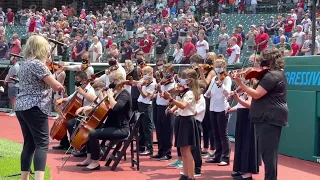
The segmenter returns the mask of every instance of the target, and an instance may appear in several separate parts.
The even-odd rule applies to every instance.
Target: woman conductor
[[[23,149],[21,155],[21,180],[29,180],[29,172],[32,160],[33,158],[35,173],[35,180],[43,180],[49,142],[49,137],[48,116],[51,112],[51,107],[52,89],[56,91],[64,91],[64,87],[56,80],[46,66],[46,62],[50,54],[49,43],[42,37],[38,35],[32,35],[28,40],[25,47],[24,54],[25,61],[21,63],[18,75],[20,86],[15,106],[16,115],[19,121],[24,139]]]
[[[287,88],[287,80],[284,71],[284,60],[281,51],[275,49],[270,50],[266,50],[262,52],[262,60],[260,66],[269,68],[269,70],[259,81],[255,88],[251,88],[243,83],[240,78],[236,78],[235,81],[241,89],[242,88],[252,99],[250,110],[250,119],[255,125],[258,144],[262,157],[262,159],[265,165],[265,180],[277,180],[277,168],[279,144],[282,127],[288,125],[288,108],[286,100]]]

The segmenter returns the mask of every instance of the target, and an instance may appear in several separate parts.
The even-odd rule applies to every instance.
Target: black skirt
[[[196,121],[193,116],[177,116],[175,120],[175,128],[174,126],[175,134],[175,142],[174,146],[177,147],[181,147],[190,146],[195,147],[198,143],[199,145],[199,138],[197,138],[198,134],[199,134],[197,125]]]
[[[234,162],[233,171],[235,172],[250,173],[257,174],[259,171],[259,157],[256,137],[255,132],[254,124],[250,121],[249,116],[249,109],[242,108],[238,108],[240,109],[237,109],[237,118],[235,136],[235,147]]]

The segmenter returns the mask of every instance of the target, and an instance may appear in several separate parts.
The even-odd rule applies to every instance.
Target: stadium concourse
[[[131,168],[129,158],[126,161],[121,161],[116,170],[117,171],[110,171],[110,169],[103,166],[101,171],[85,172],[81,171],[81,169],[75,166],[78,163],[83,159],[71,157],[70,159],[63,168],[61,168],[62,162],[62,158],[65,157],[61,151],[56,151],[49,148],[47,164],[51,169],[51,176],[52,180],[89,180],[87,179],[102,180],[108,179],[117,180],[145,180],[149,179],[156,180],[167,179],[165,180],[176,179],[181,170],[173,168],[167,166],[169,162],[152,161],[147,157],[141,157],[140,171]],[[279,159],[278,180],[320,180],[320,165],[318,164],[281,155],[279,155]],[[11,117],[7,116],[3,113],[0,113],[0,138],[8,139],[19,143],[23,143],[23,139],[18,121],[17,121],[16,117]],[[202,170],[203,172],[201,177],[197,177],[197,179],[203,179],[207,180],[212,179],[231,180],[231,174],[233,154],[232,152],[231,166],[220,167],[216,165],[204,163]],[[253,176],[255,180],[263,180],[263,165],[260,168],[260,174]],[[54,120],[50,118],[49,122],[50,128],[54,121]],[[52,141],[50,147],[59,143],[56,141]],[[176,152],[174,149],[173,157],[176,157]],[[129,152],[126,155],[129,157]],[[233,145],[231,149],[234,149]]]

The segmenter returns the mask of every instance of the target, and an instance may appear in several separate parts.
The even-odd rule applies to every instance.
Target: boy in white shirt
[[[143,84],[138,84],[137,87],[140,93],[140,95],[137,101],[138,101],[138,111],[141,112],[145,113],[144,119],[143,117],[140,127],[140,135],[139,139],[140,149],[136,149],[141,152],[140,153],[141,156],[145,156],[152,155],[153,153],[153,126],[151,121],[152,107],[152,98],[155,92],[156,84],[153,77],[153,71],[152,67],[148,66],[147,66],[142,69],[143,80]]]

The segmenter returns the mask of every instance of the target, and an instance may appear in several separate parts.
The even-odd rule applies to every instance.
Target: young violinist
[[[142,149],[138,150],[142,152],[139,154],[143,156],[152,155],[153,153],[153,135],[152,114],[152,98],[155,92],[156,84],[155,80],[153,77],[153,71],[152,67],[148,66],[145,66],[142,70],[143,79],[142,77],[143,82],[137,84],[137,87],[140,93],[140,95],[137,101],[138,101],[138,111],[146,114],[142,120],[140,128],[140,135],[139,139],[140,147]]]
[[[182,157],[183,167],[183,175],[181,175],[180,180],[194,179],[194,172],[195,168],[194,159],[192,154],[191,149],[199,144],[197,136],[199,135],[196,120],[193,118],[196,113],[196,105],[200,98],[199,91],[199,87],[197,79],[197,74],[195,70],[191,69],[187,69],[181,72],[181,78],[179,79],[180,85],[179,84],[181,90],[178,96],[177,95],[175,100],[170,93],[166,92],[163,93],[163,97],[168,100],[174,106],[166,113],[176,113],[177,115],[175,122],[175,147],[180,148]]]
[[[265,180],[277,180],[278,151],[282,128],[283,127],[288,125],[288,108],[286,99],[287,91],[287,79],[283,70],[284,68],[284,59],[282,54],[278,49],[264,50],[261,56],[262,56],[261,67],[268,67],[269,69],[259,81],[257,85],[253,88],[250,87],[243,83],[238,76],[234,80],[237,85],[252,98],[249,114],[250,114],[250,119],[254,124],[256,129],[256,133],[259,150],[262,156],[262,159],[265,165]]]
[[[217,72],[217,76],[212,79],[206,94],[207,97],[210,97],[210,119],[212,126],[212,130],[214,133],[215,143],[215,147],[216,151],[215,152],[212,160],[205,161],[208,163],[219,163],[218,166],[224,166],[229,165],[230,161],[230,144],[229,139],[227,133],[228,117],[229,115],[227,111],[229,107],[229,104],[227,99],[230,92],[232,83],[231,78],[227,75],[226,70],[226,62],[222,59],[218,59],[215,64],[215,71]]]
[[[205,154],[204,158],[212,158],[215,149],[214,144],[214,138],[212,130],[212,126],[210,120],[210,108],[209,110],[210,104],[210,98],[205,97],[206,102],[206,106],[205,117],[204,117],[202,122],[203,132],[203,147],[202,154]],[[206,84],[205,93],[207,89],[212,79],[212,78],[216,76],[216,73],[214,69],[214,65],[217,58],[215,53],[213,52],[208,52],[206,56],[205,63],[207,66],[211,66],[211,68],[209,69],[204,69],[203,66],[199,66],[199,72],[201,80]],[[209,148],[209,141],[210,143],[210,151]]]
[[[79,65],[75,65],[65,66],[64,65],[63,70],[75,71],[77,72],[82,71],[86,73],[89,78],[91,78],[91,77],[94,73],[94,69],[90,64],[90,59],[89,55],[90,56],[89,52],[84,52],[81,56],[82,61],[80,62],[83,64]]]
[[[155,105],[156,103],[156,116],[154,120],[158,142],[158,148],[159,150],[157,154],[150,157],[153,158],[158,159],[162,161],[169,160],[172,158],[171,153],[172,144],[173,128],[173,115],[171,114],[166,114],[165,112],[169,105],[170,107],[169,101],[161,97],[162,92],[167,92],[171,93],[175,90],[174,73],[174,67],[170,64],[165,64],[164,67],[163,77],[157,85],[157,91]]]
[[[235,151],[234,156],[233,171],[235,171],[231,174],[236,180],[241,179],[252,180],[252,174],[256,174],[259,172],[259,168],[258,151],[256,139],[254,123],[251,122],[249,118],[249,110],[251,103],[252,98],[240,88],[229,94],[238,102],[237,105],[229,109],[228,112],[232,112],[236,111],[237,115],[236,127],[235,136],[236,141],[235,142]],[[253,80],[251,80],[247,83],[251,88],[253,85]]]
[[[82,167],[86,167],[82,170],[86,171],[99,170],[100,168],[99,157],[100,159],[100,147],[99,140],[117,140],[122,139],[128,137],[130,131],[129,127],[129,123],[132,112],[131,111],[131,96],[129,92],[125,89],[122,83],[125,79],[120,71],[112,71],[109,76],[110,82],[108,90],[103,92],[104,96],[107,96],[110,105],[110,109],[108,113],[108,117],[105,123],[101,128],[93,130],[89,133],[89,139],[87,145],[87,157],[84,161],[76,165]],[[86,106],[89,107],[84,110],[88,111],[94,107],[90,106]],[[76,113],[78,114],[82,111],[78,111]]]
[[[198,136],[196,136],[198,144],[195,146],[191,148],[191,152],[194,159],[195,166],[194,177],[201,176],[202,159],[201,156],[201,133],[203,130],[202,123],[205,116],[206,108],[206,102],[203,93],[205,92],[206,86],[204,82],[203,81],[199,81],[200,94],[200,98],[196,104],[196,112],[194,117],[196,121],[197,126]],[[178,156],[181,156],[181,152],[179,147],[178,150]],[[182,174],[183,174],[183,172],[179,173]]]
[[[88,77],[86,73],[82,71],[80,71],[75,73],[75,86],[77,87],[74,93],[69,96],[70,97],[63,98],[56,100],[55,104],[58,105],[62,105],[60,104],[66,103],[72,99],[75,94],[76,94],[78,98],[82,99],[82,107],[90,105],[96,98],[95,91],[93,87],[88,82]],[[52,147],[53,149],[60,150],[64,150],[69,148],[70,144],[67,134],[61,140],[59,145],[57,146]],[[70,137],[73,132],[74,127],[76,123],[76,119],[72,119],[68,121],[68,125],[67,126]],[[72,148],[70,152],[66,152],[69,153],[73,152]],[[84,153],[82,153],[77,156],[80,156]]]
[[[61,62],[58,64],[59,70],[58,68],[55,72],[54,70],[54,75],[55,79],[63,85],[64,85],[65,77],[66,79],[66,74],[64,70],[63,69],[63,62]],[[57,100],[64,97],[63,96],[64,94],[62,92],[54,91],[53,99],[56,100]],[[53,119],[58,119],[59,117],[59,115],[58,115]]]

